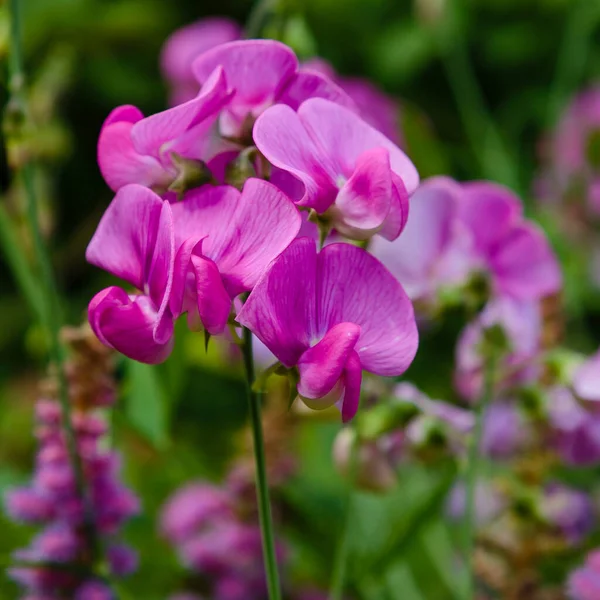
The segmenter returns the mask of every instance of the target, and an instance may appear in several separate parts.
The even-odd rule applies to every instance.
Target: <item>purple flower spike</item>
[[[300,227],[300,215],[290,200],[272,184],[251,178],[246,183],[242,193],[229,186],[213,187],[207,186],[192,191],[185,201],[171,205],[146,188],[132,184],[120,190],[104,215],[88,247],[86,255],[88,261],[127,281],[140,291],[140,295],[129,295],[119,287],[107,288],[96,295],[90,303],[88,313],[92,329],[103,343],[140,362],[157,363],[166,360],[172,348],[173,321],[186,311],[191,329],[205,328],[212,335],[221,334],[226,326],[234,297],[251,289],[267,266],[295,237]]]
[[[198,93],[199,85],[193,75],[192,68],[193,61],[204,52],[214,47],[240,38],[241,30],[238,24],[228,19],[222,18],[207,18],[178,29],[167,40],[162,49],[160,62],[163,75],[169,82],[172,88],[170,100],[172,106],[191,100]]]
[[[247,123],[251,122],[267,108],[275,103],[284,103],[296,108],[306,99],[312,97],[326,98],[355,110],[355,103],[335,83],[325,76],[310,70],[299,69],[298,59],[290,48],[284,44],[271,40],[244,40],[223,44],[206,52],[196,59],[192,68],[199,83],[204,87],[217,68],[223,68],[229,86],[236,92],[220,117],[220,128],[222,135],[236,137],[244,134]]]
[[[113,110],[104,122],[98,142],[98,163],[105,181],[115,191],[128,184],[137,183],[164,193],[178,175],[178,169],[172,158],[172,152],[188,159],[208,160],[217,153],[211,149],[212,138],[210,130],[220,110],[230,98],[232,93],[229,89],[222,69],[216,69],[196,97],[178,106],[145,118],[135,106],[122,106]]]
[[[347,244],[329,244],[318,254],[314,240],[302,238],[293,242],[280,256],[259,281],[236,319],[252,331],[287,368],[297,367],[299,374],[298,393],[310,407],[322,408],[336,404],[341,408],[343,422],[349,421],[357,411],[359,401],[362,369],[384,376],[396,376],[404,372],[414,357],[419,342],[412,305],[401,286],[377,260],[360,248]]]
[[[378,233],[391,241],[400,235],[408,216],[408,198],[417,186],[419,179],[415,167],[405,154],[383,135],[351,111],[324,99],[312,99],[304,102],[296,112],[286,106],[280,105],[270,108],[257,120],[253,132],[254,141],[259,149],[274,166],[294,176],[303,184],[302,196],[295,199],[300,206],[308,207],[331,218],[332,224],[343,235],[362,240]]]

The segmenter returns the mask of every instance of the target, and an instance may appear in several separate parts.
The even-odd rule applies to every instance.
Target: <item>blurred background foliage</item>
[[[460,179],[492,178],[514,187],[532,209],[531,186],[536,169],[540,141],[572,93],[600,76],[600,2],[593,0],[280,0],[271,4],[263,33],[281,38],[304,59],[316,54],[331,62],[341,74],[367,77],[400,101],[405,144],[423,177],[444,173]],[[24,157],[34,157],[38,164],[36,185],[43,211],[43,223],[65,299],[65,320],[72,325],[82,321],[88,300],[110,279],[84,262],[85,247],[112,195],[96,166],[96,141],[103,119],[116,104],[135,104],[147,115],[166,108],[166,87],[159,74],[158,56],[164,40],[176,28],[209,15],[225,15],[244,24],[254,6],[250,0],[189,1],[176,0],[23,0],[23,27],[31,116],[35,128],[21,149]],[[127,480],[142,498],[144,513],[127,527],[127,537],[142,552],[140,571],[123,584],[123,598],[163,599],[176,588],[182,574],[174,555],[156,533],[156,511],[177,485],[191,478],[219,479],[237,446],[246,415],[243,385],[235,361],[215,344],[205,355],[202,341],[181,330],[172,359],[157,369],[123,361],[119,365],[122,396],[114,415],[114,439],[125,455]],[[453,534],[439,518],[449,475],[444,464],[437,470],[401,469],[397,490],[384,497],[359,493],[351,540],[351,585],[360,598],[456,598],[461,586],[452,564]],[[318,418],[303,423],[293,443],[300,465],[299,473],[282,491],[283,529],[294,542],[294,570],[299,577],[327,584],[331,571],[333,549],[342,525],[343,483],[331,464],[331,444],[340,424]],[[5,265],[0,258],[0,489],[27,479],[33,459],[32,409],[42,368],[43,340]],[[457,313],[423,336],[421,350],[407,377],[435,397],[448,398],[455,340],[465,318]],[[577,262],[557,237],[553,240],[567,268],[565,301],[571,310],[567,329],[573,346],[582,350],[596,349],[600,340],[600,312],[596,294],[587,289]],[[31,532],[0,518],[0,555],[5,565],[12,550],[26,542]],[[0,158],[3,205],[18,222],[24,210],[3,154]],[[8,49],[8,8],[0,4],[0,58],[5,66]],[[0,598],[16,598],[16,589],[0,574]],[[568,560],[548,570],[557,578],[569,568]],[[2,107],[8,99],[6,71],[3,67]],[[599,473],[583,473],[583,485]],[[21,251],[29,252],[25,236]]]

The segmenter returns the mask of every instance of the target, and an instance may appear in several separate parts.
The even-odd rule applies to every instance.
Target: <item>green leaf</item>
[[[127,419],[143,436],[157,448],[162,449],[168,444],[168,409],[166,396],[156,368],[151,365],[141,363],[127,358],[125,365],[127,374],[126,411]]]

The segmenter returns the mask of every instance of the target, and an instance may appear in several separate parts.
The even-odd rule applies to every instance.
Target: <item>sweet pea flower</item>
[[[192,171],[190,161],[209,161],[217,152],[211,130],[218,116],[218,112],[232,96],[222,69],[217,67],[196,97],[178,106],[145,118],[138,108],[128,105],[118,107],[111,112],[103,124],[99,138],[97,153],[100,170],[109,187],[115,191],[128,184],[136,183],[150,188],[163,195],[177,178],[194,178],[194,172],[184,173],[182,164],[177,157],[188,159],[187,170]]]
[[[133,285],[140,293],[131,295],[115,285],[100,292],[90,302],[88,314],[93,331],[104,344],[142,362],[157,363],[164,361],[172,350],[174,319],[186,312],[189,326],[195,330],[203,328],[211,335],[221,334],[227,325],[233,298],[252,288],[265,268],[295,237],[300,227],[300,216],[290,200],[271,183],[249,178],[241,192],[229,186],[205,186],[192,191],[183,202],[172,205],[143,186],[133,184],[120,189],[102,219],[86,251],[86,260]]]
[[[412,195],[409,217],[401,236],[391,243],[376,236],[372,241],[370,250],[396,277],[403,285],[408,295],[413,301],[417,300],[430,303],[434,302],[441,289],[463,287],[466,283],[474,263],[472,252],[473,237],[470,231],[459,218],[461,191],[460,185],[447,177],[433,177],[423,182]]]
[[[241,35],[241,29],[239,25],[230,19],[219,17],[213,17],[200,20],[176,30],[166,41],[162,48],[160,60],[161,70],[171,89],[170,102],[172,107],[192,99],[198,93],[199,85],[193,75],[192,66],[194,60],[204,52],[219,45],[239,39]]]
[[[300,67],[294,52],[286,45],[273,40],[242,40],[220,45],[202,54],[193,62],[192,71],[203,89],[214,76],[215,69],[222,68],[224,72],[229,86],[234,90],[234,94],[221,114],[219,125],[221,134],[228,137],[243,138],[250,132],[254,119],[270,106],[276,104],[286,104],[295,109],[306,99],[313,97],[325,98],[357,111],[355,104],[342,89],[325,76],[312,70]]]
[[[595,549],[586,556],[585,564],[571,573],[568,580],[567,587],[569,597],[573,600],[597,600],[600,596],[600,549]]]
[[[558,529],[570,545],[579,544],[583,538],[590,533],[595,521],[593,505],[589,495],[584,492],[553,481],[545,487],[540,504],[540,512],[547,522]]]
[[[299,180],[302,185],[299,194],[293,198],[299,206],[313,209],[342,234],[357,239],[366,239],[377,233],[390,240],[397,238],[405,225],[408,215],[408,198],[418,185],[418,173],[409,158],[393,143],[353,112],[327,100],[315,98],[304,102],[296,112],[288,106],[278,105],[270,108],[257,119],[253,132],[254,143],[271,164]]]
[[[482,453],[495,459],[506,459],[514,456],[517,451],[522,448],[528,437],[528,430],[516,405],[508,401],[498,401],[491,404],[484,413],[482,440]]]
[[[275,355],[286,368],[295,369],[298,379],[298,395],[310,408],[322,409],[336,404],[340,407],[344,423],[352,419],[358,408],[363,369],[378,375],[395,376],[402,374],[411,363],[417,350],[418,336],[412,305],[401,286],[375,258],[356,246],[340,243],[329,244],[318,254],[314,240],[301,238],[294,241],[275,261],[259,281],[237,317],[238,322],[252,331]]]

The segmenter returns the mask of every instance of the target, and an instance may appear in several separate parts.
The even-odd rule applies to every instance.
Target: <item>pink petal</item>
[[[340,233],[349,237],[367,238],[374,234],[382,225],[390,210],[390,201],[392,193],[392,185],[388,151],[383,148],[375,148],[365,152],[359,156],[353,174],[340,190],[335,203],[335,227]]]
[[[591,402],[600,402],[600,353],[596,353],[578,367],[573,376],[573,388],[577,396],[582,399]]]
[[[315,242],[307,238],[294,240],[282,253],[267,272],[263,274],[239,313],[236,320],[242,325],[249,328],[277,357],[284,365],[291,367],[295,365],[304,351],[308,349],[317,332],[315,318],[316,313],[315,296],[317,265],[317,255]]]
[[[389,241],[397,239],[404,229],[408,219],[409,213],[409,195],[401,178],[392,172],[392,181],[390,203],[389,211],[378,233],[384,238]]]
[[[134,148],[131,139],[131,131],[134,125],[134,121],[126,120],[113,121],[119,116],[134,116],[125,114],[135,107],[119,107],[109,115],[101,131],[98,142],[97,153],[98,164],[103,177],[110,188],[116,191],[127,184],[136,183],[149,187],[162,182],[168,175],[158,160],[150,156],[142,156]]]
[[[179,317],[188,307],[184,308],[184,304],[188,290],[188,273],[190,269],[191,260],[193,253],[200,257],[202,253],[202,240],[196,237],[190,237],[181,244],[178,249],[175,256],[173,268],[172,288],[169,300],[169,308],[174,318]]]
[[[245,40],[223,44],[204,53],[193,62],[192,70],[200,84],[205,84],[213,70],[219,66],[223,68],[229,84],[235,91],[231,107],[234,113],[242,119],[248,114],[257,114],[273,102],[296,71],[299,63],[292,50],[282,43],[271,40]]]
[[[280,103],[285,104],[296,110],[305,100],[316,97],[326,99],[336,103],[358,113],[358,109],[354,102],[345,91],[324,74],[318,73],[310,69],[302,68],[290,81],[277,100]]]
[[[362,379],[362,367],[360,359],[356,351],[352,351],[347,361],[345,370],[343,375],[344,389],[343,395],[337,405],[341,406],[342,420],[345,423],[349,422],[355,415],[358,409],[360,401],[360,394]]]
[[[318,399],[329,393],[342,375],[349,356],[352,352],[360,334],[360,327],[352,323],[341,323],[331,328],[319,342],[305,351],[297,362],[300,376],[298,387],[299,394],[305,398]]]
[[[195,98],[185,103],[148,117],[136,123],[131,130],[131,136],[134,147],[138,153],[158,158],[167,150],[162,148],[165,143],[173,141],[190,129],[217,113],[231,96],[223,69],[217,67]]]
[[[500,292],[521,299],[537,299],[559,291],[562,283],[561,272],[556,258],[542,230],[532,224],[524,224],[514,228],[491,258],[493,272]]]
[[[291,174],[300,180],[304,186],[303,196],[297,201],[299,205],[311,207],[319,213],[325,212],[335,200],[338,192],[336,181],[339,172],[331,159],[316,145],[308,133],[296,112],[284,105],[276,105],[265,111],[257,120],[253,129],[253,140],[258,148],[271,164]]]
[[[192,317],[197,315],[202,325],[210,335],[218,335],[224,331],[231,311],[231,299],[224,286],[218,269],[214,262],[207,258],[193,255],[191,259],[192,271],[195,278],[196,310],[191,313]]]
[[[327,246],[318,254],[318,286],[318,326],[320,331],[326,331],[336,324],[346,322],[355,323],[361,327],[361,334],[355,348],[364,369],[379,375],[394,376],[402,374],[413,360],[418,344],[418,336],[412,305],[402,287],[393,276],[379,261],[362,249],[349,244],[334,243]]]
[[[416,188],[419,182],[419,177],[415,167],[406,154],[381,133],[369,125],[353,112],[332,102],[319,98],[313,98],[304,102],[298,110],[298,115],[311,137],[330,159],[335,161],[340,173],[347,174],[352,172],[360,155],[367,150],[379,147],[387,149],[390,155],[390,164],[392,169],[402,180],[407,191],[410,195]]]
[[[486,252],[502,239],[518,221],[522,214],[522,207],[521,202],[517,196],[507,188],[495,183],[485,181],[469,182],[461,186],[462,190],[460,208],[460,217],[468,226],[473,233],[477,246],[481,251]]]
[[[120,189],[104,214],[86,250],[87,261],[130,283],[142,291],[146,282],[156,243],[163,204],[163,200],[146,187],[140,185],[132,184]]]
[[[128,296],[125,291],[117,287],[110,287],[97,294],[89,304],[88,315],[90,324],[97,337],[106,345],[135,360],[150,364],[162,363],[169,356],[173,345],[173,325],[171,320],[169,329],[167,321],[163,326],[157,327],[158,316],[149,298],[145,296]],[[161,338],[156,339],[154,333],[157,328],[161,330]]]
[[[238,24],[229,19],[217,17],[200,20],[177,30],[168,38],[162,49],[160,62],[163,75],[172,82],[183,83],[193,80],[192,65],[193,61],[204,52],[214,47],[241,38],[241,30]]]
[[[104,128],[111,124],[121,122],[135,123],[143,119],[144,117],[143,113],[136,107],[132,105],[123,105],[113,109],[103,123],[103,128]]]

